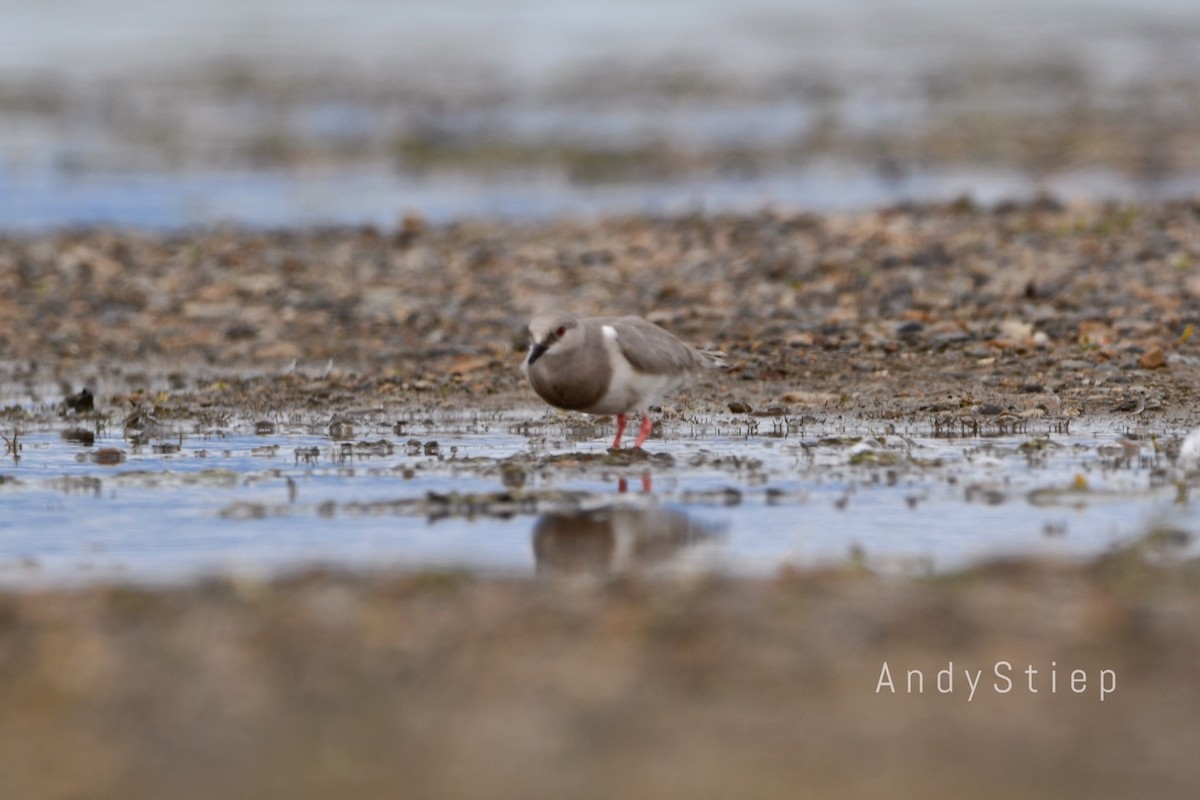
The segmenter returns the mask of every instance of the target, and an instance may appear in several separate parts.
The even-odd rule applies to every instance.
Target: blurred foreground
[[[934,580],[892,582],[856,572],[785,573],[768,582],[489,581],[448,574],[377,578],[314,573],[276,582],[217,582],[174,592],[105,587],[81,592],[0,595],[0,796],[17,798],[141,798],[630,797],[794,797],[805,788],[822,797],[1195,797],[1200,785],[1194,761],[1200,738],[1195,666],[1200,655],[1200,577],[1195,560],[1159,568],[1128,551],[1077,568],[1009,561]],[[915,668],[925,672],[925,693],[908,695],[905,674]],[[876,691],[886,661],[898,693]],[[952,667],[953,692],[938,692],[938,674]],[[983,671],[973,698],[964,671]]]

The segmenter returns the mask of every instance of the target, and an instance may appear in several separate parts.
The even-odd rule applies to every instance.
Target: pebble
[[[506,488],[515,489],[523,487],[526,483],[527,475],[526,470],[518,464],[510,462],[505,462],[500,465],[501,482]]]
[[[89,447],[93,446],[95,438],[95,434],[90,430],[78,428],[73,428],[61,432],[60,436],[63,440]]]
[[[1139,361],[1140,366],[1145,369],[1158,369],[1166,366],[1166,358],[1163,348],[1159,347],[1155,347],[1141,354]]]
[[[102,448],[91,454],[91,459],[94,463],[102,465],[116,465],[124,462],[126,458],[125,453],[119,449],[115,448]]]
[[[86,388],[82,388],[78,393],[72,394],[63,399],[63,403],[64,411],[69,411],[77,413],[94,411],[94,397],[91,391]]]

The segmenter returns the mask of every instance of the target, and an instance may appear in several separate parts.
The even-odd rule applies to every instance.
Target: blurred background
[[[783,208],[822,211],[968,196],[983,204],[1026,199],[1048,191],[1061,199],[1141,200],[1192,195],[1200,188],[1200,6],[1192,0],[903,0],[614,0],[577,4],[538,0],[159,1],[7,0],[0,29],[0,229],[19,230],[105,222],[151,228],[213,225],[394,224],[406,212],[439,221],[468,217],[541,218],[553,216]]]

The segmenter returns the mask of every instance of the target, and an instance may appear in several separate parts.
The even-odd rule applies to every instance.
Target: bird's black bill
[[[540,344],[534,344],[531,348],[527,362],[528,365],[531,365],[539,359],[548,349],[546,345]]]

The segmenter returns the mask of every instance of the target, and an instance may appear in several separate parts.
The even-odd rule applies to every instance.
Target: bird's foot
[[[616,435],[610,450],[619,450],[622,436],[626,427],[627,421],[626,415],[622,413],[617,415],[617,428]]]
[[[635,449],[640,449],[652,431],[653,423],[648,413],[643,415],[638,437],[637,437],[634,446]]]

